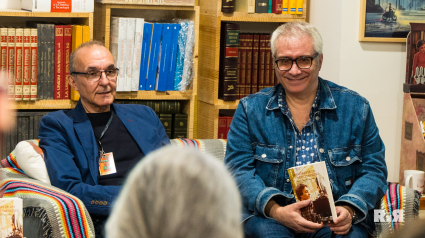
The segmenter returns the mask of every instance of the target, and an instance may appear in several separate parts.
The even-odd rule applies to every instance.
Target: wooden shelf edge
[[[174,10],[185,11],[183,10],[190,11],[194,11],[196,7],[197,6],[178,6],[158,5],[146,5],[128,4],[101,4],[104,5],[108,8],[113,9],[136,9],[159,10]]]
[[[224,101],[220,99],[218,99],[216,104],[215,105],[216,109],[237,109],[237,108],[239,104],[239,100],[233,101]]]
[[[267,13],[250,13],[238,12],[234,12],[232,16],[222,15],[220,16],[221,20],[222,21],[243,22],[282,22],[297,21],[301,20],[305,21],[306,17],[303,15],[281,14],[282,15],[277,14]]]
[[[87,18],[93,15],[93,13],[92,12],[86,13],[80,13],[74,12],[76,13],[50,12],[32,12],[21,10],[7,10],[1,9],[0,12],[0,16],[17,17],[48,17],[69,18]]]
[[[15,102],[13,108],[17,110],[40,109],[70,109],[74,108],[77,103],[76,101],[68,100],[40,100],[38,101],[25,101]]]

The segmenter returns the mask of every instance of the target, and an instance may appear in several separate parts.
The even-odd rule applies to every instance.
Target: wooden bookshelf
[[[97,0],[95,1],[100,3],[107,4],[112,4],[131,5],[155,5],[174,6],[195,6],[195,1],[185,0],[173,0],[175,1],[169,0],[161,0],[157,1],[154,3],[149,3],[145,0]]]
[[[199,66],[198,91],[198,113],[197,117],[198,123],[198,137],[201,139],[217,139],[219,110],[224,109],[236,109],[240,100],[232,101],[224,101],[218,98],[220,51],[220,42],[221,22],[250,23],[257,23],[252,25],[258,27],[258,23],[263,23],[263,25],[269,23],[282,23],[294,21],[307,21],[308,1],[305,1],[303,14],[298,15],[290,14],[256,13],[252,14],[242,12],[226,13],[221,13],[221,0],[212,0],[210,1],[200,1],[201,12],[200,19]],[[207,107],[213,112],[205,112]],[[213,126],[208,124],[206,123],[213,123]]]
[[[71,109],[75,107],[77,103],[77,102],[70,100],[40,100],[38,101],[15,101],[14,105],[14,109],[20,110],[35,109],[45,110],[56,109]]]

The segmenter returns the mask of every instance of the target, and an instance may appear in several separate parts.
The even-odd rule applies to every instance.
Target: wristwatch
[[[351,207],[353,206],[347,205],[342,206],[347,209],[350,213],[351,214],[352,212],[352,223],[354,224],[358,219],[358,217],[354,208]]]

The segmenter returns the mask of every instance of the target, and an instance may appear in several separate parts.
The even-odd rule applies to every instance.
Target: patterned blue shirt
[[[288,117],[295,130],[296,134],[296,166],[308,164],[319,161],[316,142],[314,137],[313,128],[313,118],[314,112],[316,112],[318,108],[320,84],[309,115],[309,120],[304,127],[301,132],[300,132],[295,124],[291,113],[286,101],[286,96],[285,91],[282,86],[279,96],[278,95],[279,106],[283,114]]]

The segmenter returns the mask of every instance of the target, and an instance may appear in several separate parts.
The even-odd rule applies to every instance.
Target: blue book
[[[147,77],[146,86],[146,90],[154,90],[155,88],[156,77],[158,60],[159,56],[160,43],[162,31],[162,26],[164,25],[160,23],[153,23],[150,51],[149,56],[149,61]]]
[[[171,44],[172,28],[171,24],[163,24],[162,31],[160,50],[157,69],[158,69],[157,74],[156,82],[155,86],[155,90],[160,91],[166,91],[167,79],[168,75],[168,71],[170,60]]]
[[[139,90],[146,90],[146,87],[147,73],[149,62],[149,55],[151,39],[152,29],[152,23],[144,23],[143,34],[143,39],[142,46],[140,70],[139,85]]]
[[[272,7],[273,3],[272,5],[273,0],[269,0],[268,5],[268,13],[272,13]]]
[[[171,43],[171,47],[169,61],[170,59],[168,70],[169,68],[167,79],[166,91],[173,91],[174,89],[174,80],[176,64],[177,49],[178,43],[178,38],[179,34],[180,26],[179,24],[171,24],[172,28]]]
[[[180,27],[178,39],[178,44],[176,60],[175,78],[174,81],[174,90],[179,90],[180,88],[179,84],[182,80],[183,70],[184,65],[185,51],[186,41],[188,30],[188,23],[186,22],[180,22]]]

